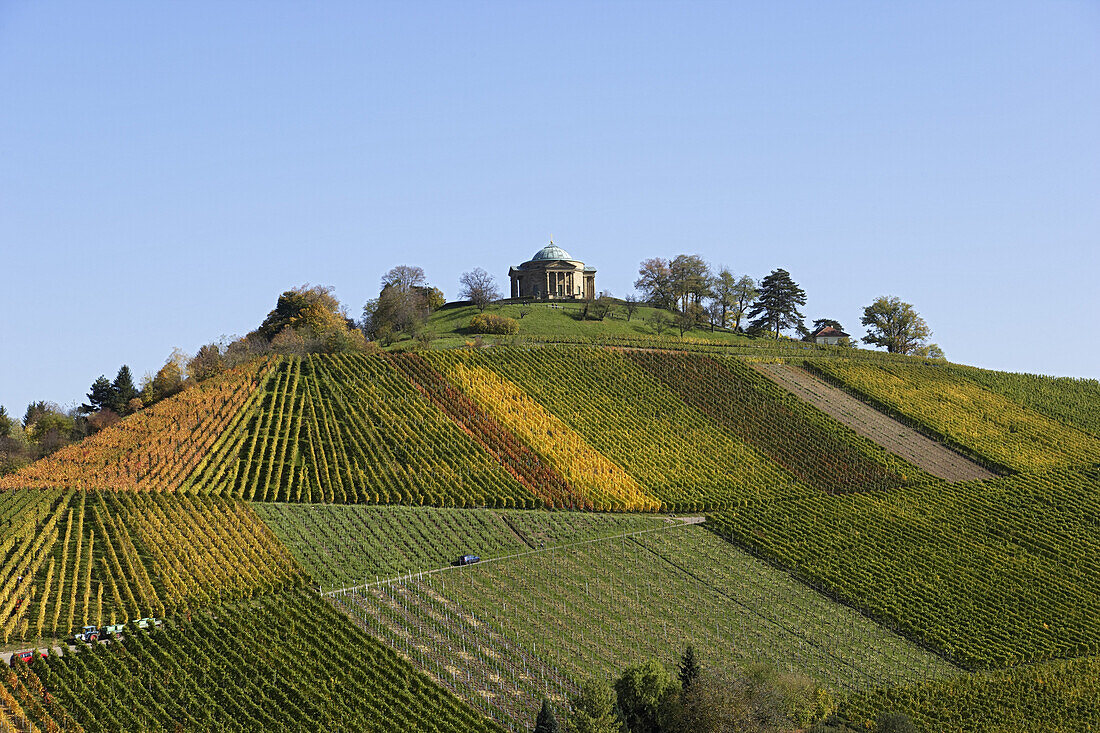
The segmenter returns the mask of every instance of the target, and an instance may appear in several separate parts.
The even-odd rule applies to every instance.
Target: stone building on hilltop
[[[524,298],[570,300],[582,300],[596,298],[595,279],[596,270],[575,259],[551,240],[550,244],[536,252],[532,259],[509,269],[512,298]]]

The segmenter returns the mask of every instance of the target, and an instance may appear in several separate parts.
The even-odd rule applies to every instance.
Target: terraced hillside
[[[247,365],[236,368],[141,411],[113,426],[0,479],[0,489],[28,488],[100,489],[150,491],[175,491],[222,437],[238,430],[240,421],[258,395],[257,389],[265,380],[272,366],[268,360],[259,360]]]
[[[484,559],[512,556],[553,546],[582,542],[632,531],[662,527],[681,521],[658,515],[475,509],[436,509],[413,507],[381,507],[286,504],[254,504],[254,510],[266,522],[314,580],[329,589],[352,586],[445,566],[464,554],[475,554]]]
[[[0,684],[0,713],[19,726],[113,729],[178,718],[186,729],[301,728],[303,719],[326,729],[368,729],[402,715],[409,730],[493,730],[473,708],[515,729],[528,728],[542,695],[561,708],[584,675],[611,676],[650,656],[671,663],[688,642],[725,670],[760,659],[812,677],[859,727],[890,706],[907,711],[928,731],[1083,730],[1095,725],[1096,660],[1100,655],[1100,534],[1100,449],[1092,382],[1051,380],[794,344],[680,343],[678,353],[638,336],[609,349],[572,345],[278,358],[255,363],[202,384],[2,480],[0,498],[0,634],[9,647],[46,645],[84,625],[167,616],[169,629],[115,649],[75,653]],[[343,675],[325,675],[310,657],[332,648]],[[311,580],[323,586],[344,614],[300,592]],[[365,703],[343,690],[367,678],[378,683]],[[653,512],[708,513],[705,528]],[[753,356],[797,355],[798,366],[745,361]],[[449,567],[456,556],[473,552],[487,560],[473,567]],[[1000,718],[984,727],[967,722],[976,708]],[[202,655],[227,661],[204,670]],[[306,629],[312,616],[333,628]]]

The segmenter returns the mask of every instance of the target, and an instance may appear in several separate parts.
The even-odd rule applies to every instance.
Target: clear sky
[[[304,283],[332,285],[355,316],[377,291],[379,275],[397,263],[417,264],[452,298],[461,271],[482,265],[507,286],[507,267],[526,260],[550,238],[597,269],[597,286],[627,295],[641,258],[691,253],[758,278],[781,266],[808,292],[807,317],[833,317],[858,336],[861,308],[883,293],[913,302],[952,361],[1010,370],[1100,378],[1100,254],[1100,2],[541,2],[71,2],[0,0],[0,403],[19,416],[29,400],[80,401],[95,377],[128,363],[137,376],[160,367],[174,346],[190,352],[224,334],[242,334],[257,326],[282,290]]]

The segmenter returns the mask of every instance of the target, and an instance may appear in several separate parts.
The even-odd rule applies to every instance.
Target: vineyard
[[[29,666],[20,661],[0,678],[0,700],[11,729],[26,730],[28,722],[40,730],[122,731],[127,730],[224,731],[297,730],[466,733],[499,730],[374,639],[347,623],[332,606],[314,595],[293,591],[265,595],[231,606],[219,606],[215,614],[198,613],[170,629],[149,632],[132,629],[125,642],[36,659]]]
[[[711,358],[645,351],[628,352],[632,360],[656,376],[686,402],[714,419],[720,426],[756,448],[804,482],[831,493],[898,486],[907,481],[932,478],[915,467],[904,463],[878,446],[792,396],[738,360],[717,361]]]
[[[944,368],[1016,403],[1042,414],[1100,437],[1100,384],[1097,380],[1033,375],[991,371],[960,365],[953,364]]]
[[[892,364],[873,364],[839,360],[821,360],[811,365],[814,370],[942,438],[948,443],[997,465],[1016,471],[1035,471],[1058,467],[1092,465],[1100,454],[1100,439],[1045,416],[984,388],[953,371],[931,366],[915,366]]]
[[[794,365],[755,363],[750,367],[799,398],[898,456],[923,469],[933,476],[951,481],[961,481],[993,478],[995,474],[940,443],[909,427],[807,371]]]
[[[670,521],[662,516],[644,515],[521,510],[455,509],[288,504],[254,504],[254,511],[267,523],[311,577],[326,589],[352,586],[448,565],[465,553],[488,559],[559,545],[664,526]]]
[[[506,350],[431,352],[425,355],[442,373],[474,393],[483,408],[512,422],[517,432],[534,432],[547,423],[559,431],[567,428],[603,457],[598,461],[594,458],[577,469],[600,475],[609,470],[605,461],[624,470],[645,492],[659,500],[664,510],[683,511],[735,506],[758,499],[809,491],[797,478],[696,409],[621,352],[590,349],[566,349],[547,347],[528,351]]]
[[[443,506],[534,506],[537,499],[489,454],[384,357],[371,355],[308,356],[281,360],[242,430],[228,436],[186,483],[187,490],[228,494],[250,500],[356,503],[386,503]]]
[[[11,491],[0,493],[0,514],[7,523],[0,549],[4,564],[0,567],[0,640],[62,638],[85,625],[101,626],[143,617],[159,617],[304,581],[301,571],[265,525],[243,504],[222,499],[123,492],[81,492]]]
[[[710,522],[718,533],[777,562],[968,669],[987,669],[1100,653],[1100,504],[1100,470],[1060,470],[981,482],[926,486],[842,497],[820,495],[714,514]]]
[[[504,724],[531,719],[543,694],[560,701],[590,675],[610,676],[625,666],[656,656],[671,664],[687,642],[708,650],[715,665],[726,666],[752,661],[766,661],[813,676],[824,687],[841,690],[921,680],[959,673],[955,668],[839,604],[828,599],[696,526],[681,525],[555,548],[490,563],[433,574],[415,574],[335,596],[348,613],[366,629],[412,659],[421,668]]]
[[[233,432],[245,408],[252,402],[271,367],[269,362],[262,360],[234,369],[139,412],[109,429],[63,449],[12,474],[0,478],[0,489],[27,488],[61,488],[154,491],[173,491],[179,487],[223,434]]]
[[[1050,733],[1057,731],[1075,733],[1100,730],[1100,659],[1094,657],[1048,663],[1017,669],[964,676],[853,694],[842,703],[841,712],[858,726],[866,727],[884,709],[906,713],[923,730],[941,733]]]

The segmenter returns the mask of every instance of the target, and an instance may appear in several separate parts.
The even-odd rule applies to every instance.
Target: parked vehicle
[[[152,618],[142,618],[131,621],[140,629],[144,629],[148,628],[159,627],[163,625],[163,620]]]
[[[105,637],[117,637],[123,633],[125,629],[125,624],[110,624],[102,628],[102,635]]]
[[[462,566],[474,564],[480,562],[480,557],[476,555],[468,554],[460,557],[454,564],[458,566]]]
[[[100,634],[99,629],[95,626],[85,626],[81,631],[74,634],[74,639],[90,643],[98,641]]]
[[[10,664],[13,666],[18,658],[29,664],[33,660],[35,653],[39,654],[43,658],[48,657],[48,651],[40,651],[35,650],[33,651],[21,651],[13,653],[11,659]]]

